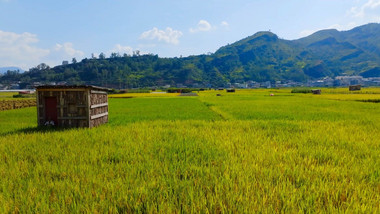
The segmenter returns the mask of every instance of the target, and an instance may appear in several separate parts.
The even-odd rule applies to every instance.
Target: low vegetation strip
[[[369,99],[365,100],[358,100],[356,101],[365,102],[379,103],[380,103],[380,99]]]
[[[36,100],[34,99],[27,99],[23,100],[0,100],[0,111],[16,109],[29,107],[36,106]]]
[[[294,89],[290,92],[293,93],[306,93],[304,94],[308,93],[312,93],[312,89],[308,88],[298,88]]]

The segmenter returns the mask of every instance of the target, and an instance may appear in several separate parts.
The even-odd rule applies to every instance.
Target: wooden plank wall
[[[92,90],[91,93],[90,100],[91,98],[90,119],[90,127],[95,127],[108,122],[108,97],[106,92],[100,91],[96,91]]]

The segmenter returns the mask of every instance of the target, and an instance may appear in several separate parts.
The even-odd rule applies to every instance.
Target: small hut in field
[[[361,90],[361,85],[350,85],[349,87],[349,91],[356,91]]]
[[[311,90],[312,92],[312,94],[320,95],[321,93],[321,89],[315,89]]]
[[[37,116],[39,126],[52,125],[62,127],[85,127],[92,128],[108,122],[108,97],[107,92],[109,89],[93,86],[47,86],[38,86],[36,91],[37,95]]]

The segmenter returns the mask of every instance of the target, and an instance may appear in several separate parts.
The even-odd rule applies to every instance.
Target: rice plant
[[[234,93],[211,91],[200,92],[200,97],[148,98],[116,99],[110,98],[109,103],[110,120],[108,124],[92,129],[41,129],[36,127],[36,108],[29,108],[0,112],[0,213],[18,212],[23,213],[83,213],[235,213],[380,213],[380,109],[377,103],[358,102],[350,99],[339,100],[328,97],[289,93],[291,89],[239,90]]]

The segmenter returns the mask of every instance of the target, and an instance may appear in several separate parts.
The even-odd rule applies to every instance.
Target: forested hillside
[[[362,75],[366,77],[380,77],[380,24],[367,24],[353,29],[349,31],[325,30],[317,32],[307,37],[296,40],[285,40],[270,32],[259,32],[254,35],[229,45],[222,47],[213,54],[174,58],[161,58],[154,54],[144,55],[136,54],[132,55],[113,53],[108,59],[104,54],[77,62],[74,58],[70,64],[51,68],[45,64],[41,64],[25,73],[9,72],[0,77],[0,83],[9,83],[13,81],[20,81],[24,84],[29,84],[35,82],[45,83],[62,81],[68,84],[89,84],[120,88],[127,88],[170,85],[177,84],[192,85],[196,83],[203,85],[221,86],[229,82],[256,81],[260,82],[265,81],[290,80],[301,82],[311,79],[316,79],[328,76],[332,77],[342,75]]]

